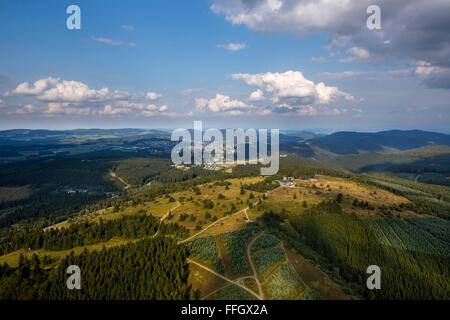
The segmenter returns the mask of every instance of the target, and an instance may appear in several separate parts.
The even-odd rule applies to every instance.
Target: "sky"
[[[203,0],[188,1],[48,0],[0,0],[0,130],[17,128],[44,129],[105,128],[192,128],[194,120],[203,120],[203,127],[236,128],[272,128],[329,132],[344,130],[373,131],[392,129],[421,129],[450,133],[450,1],[446,0]],[[65,12],[71,4],[80,7],[80,29],[68,29],[67,22],[74,11]],[[379,17],[367,8],[375,3],[380,9],[380,29],[368,29],[367,20]]]

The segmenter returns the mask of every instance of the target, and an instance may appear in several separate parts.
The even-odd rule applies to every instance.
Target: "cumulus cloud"
[[[53,116],[58,114],[75,115],[86,116],[90,114],[91,113],[91,109],[87,107],[77,107],[70,103],[65,103],[49,102],[47,105],[47,109],[44,110],[44,115],[49,116]]]
[[[49,77],[49,78],[37,80],[31,88],[30,85],[28,82],[20,83],[13,91],[4,93],[4,96],[23,95],[37,95],[41,94],[46,90],[55,87],[58,83],[60,79],[59,78],[55,78]]]
[[[301,36],[317,32],[328,32],[330,36],[329,50],[336,48],[344,48],[348,46],[365,49],[370,55],[371,59],[363,62],[371,62],[375,59],[403,58],[415,60],[425,60],[436,66],[450,66],[450,20],[447,15],[450,10],[450,0],[406,0],[384,1],[380,4],[381,10],[381,30],[368,31],[366,27],[366,21],[368,17],[366,10],[368,6],[373,4],[373,0],[348,0],[342,1],[314,0],[214,0],[210,9],[217,14],[224,15],[226,20],[230,21],[233,25],[244,25],[252,31],[261,32],[284,32],[289,31]],[[364,51],[353,49],[349,54],[354,54],[350,59],[364,58]]]
[[[206,109],[211,111],[215,113],[223,112],[227,112],[229,114],[237,114],[237,110],[251,109],[255,107],[239,100],[233,100],[228,96],[220,94],[216,94],[215,98],[209,99],[201,98],[195,99],[196,111],[203,111]]]
[[[132,94],[128,92],[116,90],[112,91],[105,87],[98,89],[93,89],[81,82],[75,81],[62,80],[59,78],[48,78],[38,80],[31,85],[27,82],[20,83],[14,90],[4,93],[8,100],[14,97],[33,97],[37,103],[47,103],[45,108],[36,108],[31,105],[18,109],[18,113],[23,114],[38,111],[42,109],[44,115],[49,116],[58,114],[87,115],[91,114],[98,115],[120,116],[127,114],[131,116],[135,116],[142,115],[146,116],[155,115],[165,115],[172,116],[175,114],[167,112],[168,108],[166,105],[158,106],[146,103],[145,100],[155,100],[163,96],[154,92],[149,92],[146,94]]]
[[[430,62],[422,61],[418,61],[416,66],[413,71],[414,75],[427,86],[431,88],[439,88],[450,89],[450,68],[448,67],[433,66]]]
[[[377,59],[372,56],[369,52],[369,51],[364,48],[360,47],[353,47],[349,49],[348,48],[347,53],[348,57],[340,60],[340,62],[348,63],[349,62],[363,62],[368,63],[375,62]]]
[[[162,98],[162,94],[160,94],[153,92],[149,92],[146,94],[146,98],[150,100],[156,100],[160,98],[161,96]]]
[[[21,83],[12,91],[4,93],[4,96],[33,96],[37,99],[42,101],[67,102],[92,102],[109,100],[114,99],[120,99],[129,98],[130,96],[129,92],[119,91],[114,91],[110,92],[108,88],[105,87],[98,90],[91,89],[84,83],[77,81],[70,81],[49,77],[49,78],[37,80],[32,86],[27,82]]]
[[[16,109],[15,113],[18,114],[24,114],[33,113],[37,111],[37,109],[34,105],[30,104],[28,104],[24,106],[24,107]]]
[[[220,44],[216,46],[219,48],[223,48],[227,50],[235,52],[246,48],[246,44],[244,43],[230,43],[226,44]]]
[[[270,96],[273,103],[284,103],[300,105],[315,104],[328,104],[333,100],[337,98],[342,97],[348,100],[354,100],[354,97],[347,93],[341,91],[336,87],[325,85],[322,81],[316,84],[312,81],[305,78],[302,72],[298,71],[287,71],[283,73],[273,73],[271,72],[259,74],[233,74],[232,77],[235,80],[242,80],[248,85],[256,87]]]
[[[257,90],[251,93],[248,99],[250,101],[260,101],[265,99],[263,91],[259,89],[257,89]]]
[[[302,72],[298,71],[287,71],[283,73],[274,73],[270,72],[258,74],[231,74],[233,80],[242,81],[249,86],[257,88],[248,96],[248,101],[256,103],[254,104],[248,104],[240,100],[233,99],[229,96],[221,94],[216,94],[214,98],[207,99],[203,97],[195,99],[195,109],[190,112],[189,115],[206,111],[229,115],[254,114],[263,116],[270,115],[274,113],[283,114],[287,113],[301,115],[333,115],[342,114],[338,108],[329,106],[333,101],[338,100],[353,101],[356,99],[351,95],[342,91],[335,87],[326,85],[322,82],[314,83],[313,81],[306,79]],[[267,105],[268,101],[271,105]]]
[[[101,115],[111,115],[113,116],[121,114],[127,114],[132,112],[132,110],[128,108],[114,107],[108,104],[109,105],[105,105],[103,110],[100,110],[99,113]]]

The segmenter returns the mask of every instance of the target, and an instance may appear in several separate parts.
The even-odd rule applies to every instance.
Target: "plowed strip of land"
[[[352,297],[344,293],[341,288],[324,273],[320,269],[313,265],[300,255],[296,253],[289,249],[285,248],[285,251],[289,259],[296,270],[304,282],[310,287],[318,291],[324,299],[329,300],[350,300]]]
[[[228,253],[225,248],[222,240],[220,235],[216,235],[215,237],[216,243],[217,243],[220,255],[224,264],[225,270],[225,274],[229,277],[231,278],[233,274],[232,271],[230,259]]]

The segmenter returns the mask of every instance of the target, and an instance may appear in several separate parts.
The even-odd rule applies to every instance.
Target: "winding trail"
[[[211,269],[195,261],[188,258],[187,257],[187,261],[190,263],[192,263],[212,273],[218,277],[239,287],[243,289],[248,292],[254,296],[259,300],[263,300],[263,298],[262,297],[246,287],[237,282],[225,277]]]
[[[179,201],[177,201],[177,205],[174,207],[168,210],[166,214],[165,214],[160,218],[160,222],[161,222],[166,219],[166,218],[169,214],[172,211],[176,209],[181,205]]]
[[[261,283],[259,281],[256,269],[252,260],[250,251],[253,244],[255,240],[259,238],[265,232],[261,232],[260,234],[253,238],[249,244],[248,245],[246,251],[249,263],[250,263],[254,276],[256,282],[258,287],[259,295],[263,298],[264,298],[264,294]]]
[[[164,219],[168,216],[171,211],[176,209],[181,205],[179,201],[177,201],[177,205],[174,207],[168,210],[167,213],[163,215],[160,219],[160,223],[162,223]],[[154,239],[158,234],[159,232],[159,228],[153,236]]]

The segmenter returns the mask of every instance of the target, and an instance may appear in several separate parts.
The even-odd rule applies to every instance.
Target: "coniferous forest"
[[[36,254],[29,260],[23,257],[17,268],[12,268],[5,264],[0,267],[0,299],[10,300],[14,299],[87,300],[110,300],[123,299],[127,300],[144,299],[155,299],[168,300],[189,298],[189,289],[187,285],[188,270],[185,264],[186,253],[183,247],[176,244],[174,240],[168,238],[156,237],[117,247],[90,252],[86,251],[79,255],[72,254],[66,257],[57,268],[46,270]],[[69,275],[66,271],[69,265],[76,265],[80,267],[81,273],[81,290],[68,290],[66,284]]]

